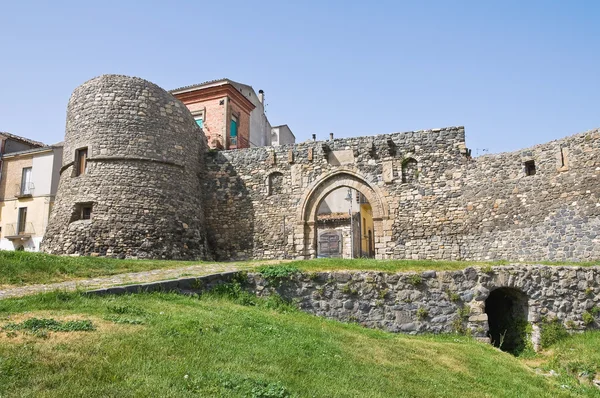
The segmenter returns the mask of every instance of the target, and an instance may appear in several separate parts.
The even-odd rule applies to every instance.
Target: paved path
[[[57,283],[7,287],[0,288],[0,300],[8,298],[17,297],[58,290],[68,291],[83,290],[89,290],[109,287],[114,286],[174,279],[185,277],[201,276],[218,273],[248,269],[259,265],[257,264],[231,263],[225,264],[206,264],[183,267],[171,269],[161,269],[139,272],[119,274],[109,276],[90,279],[69,281]],[[272,263],[274,261],[265,261],[260,264]]]

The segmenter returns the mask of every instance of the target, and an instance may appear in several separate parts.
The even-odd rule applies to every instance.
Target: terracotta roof
[[[233,81],[230,81],[232,80],[225,78],[221,78],[223,79],[219,79],[211,80],[196,84],[181,87],[171,90],[168,92],[173,93],[184,90],[199,88],[203,86],[220,82],[224,82],[224,84],[226,84]]]
[[[4,136],[8,139],[14,139],[12,140],[20,141],[27,144],[38,147],[42,147],[46,145],[45,144],[41,142],[36,141],[23,137],[19,136],[6,132],[1,132],[0,130],[0,136]]]
[[[317,216],[317,220],[320,221],[344,220],[350,219],[350,215],[346,212],[333,212],[335,213],[331,213],[319,214]]]

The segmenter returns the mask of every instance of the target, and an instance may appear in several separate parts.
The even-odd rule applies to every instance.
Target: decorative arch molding
[[[403,163],[410,159],[414,159],[415,160],[420,164],[422,161],[423,160],[421,156],[418,155],[413,152],[406,152],[401,158],[401,163]]]
[[[306,258],[317,257],[317,239],[316,216],[319,204],[330,193],[334,190],[343,187],[347,187],[355,189],[365,196],[370,203],[373,213],[375,250],[375,258],[385,258],[386,244],[390,239],[385,237],[389,232],[389,208],[384,195],[379,187],[367,181],[364,175],[355,169],[347,168],[340,168],[323,176],[310,185],[301,199],[297,215],[297,222],[295,237],[295,245],[299,258]]]
[[[311,184],[301,199],[302,204],[299,209],[297,216],[298,220],[303,223],[308,222],[314,222],[318,206],[325,197],[334,190],[341,187],[347,187],[355,189],[365,196],[371,205],[373,212],[373,218],[381,220],[389,218],[389,209],[383,193],[379,187],[368,182],[364,176],[354,169],[342,168],[323,176]]]

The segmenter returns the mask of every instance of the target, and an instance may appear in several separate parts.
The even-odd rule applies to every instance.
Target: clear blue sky
[[[114,73],[139,76],[168,89],[223,77],[227,77],[266,91],[268,118],[273,125],[288,124],[301,142],[314,133],[324,139],[331,131],[338,137],[366,135],[458,125],[466,126],[467,144],[472,150],[487,148],[492,152],[515,150],[600,126],[600,2],[596,1],[351,1],[98,1],[0,1],[0,130],[51,143],[63,140],[66,104],[74,87],[100,74]]]

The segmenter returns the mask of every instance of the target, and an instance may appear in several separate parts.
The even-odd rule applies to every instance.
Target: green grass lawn
[[[488,262],[478,261],[449,261],[427,260],[386,260],[364,259],[343,259],[323,258],[321,259],[294,261],[286,263],[286,266],[293,267],[306,271],[354,270],[393,272],[415,271],[438,270],[461,270],[470,266],[489,266],[515,264],[519,264],[519,262],[500,261],[492,261]],[[600,266],[600,261],[593,262],[573,262],[569,263],[559,262],[529,262],[525,264],[539,264],[555,266],[566,265],[589,266]]]
[[[143,271],[164,268],[175,268],[203,263],[199,261],[138,260],[125,260],[109,258],[89,257],[78,257],[60,256],[19,251],[0,251],[0,285],[16,285],[61,282],[68,280],[106,276],[123,273]]]
[[[123,273],[182,267],[201,264],[217,264],[214,262],[161,260],[124,260],[111,258],[58,256],[39,253],[7,251],[0,251],[0,285],[17,285],[42,284],[114,275]],[[293,267],[307,271],[350,270],[366,270],[390,272],[437,270],[459,270],[471,266],[484,266],[509,264],[505,261],[487,262],[414,260],[337,259],[313,259],[315,260],[288,261],[286,266]],[[237,262],[242,267],[248,267],[254,264],[261,264],[261,260],[252,262]],[[570,263],[577,265],[585,266],[600,265],[600,261],[583,263]],[[563,265],[566,263],[546,263],[550,265]]]
[[[199,298],[164,293],[100,297],[86,297],[73,293],[52,293],[0,301],[0,373],[0,397],[140,396],[181,397],[455,397],[541,397],[600,396],[592,387],[581,387],[571,380],[536,375],[522,360],[465,337],[455,335],[437,336],[414,336],[398,335],[323,319],[297,311],[273,298],[267,300],[243,295],[234,300],[209,294]],[[571,344],[554,348],[555,355],[567,349],[569,357],[576,358],[582,348],[596,351],[588,357],[597,365],[600,340],[599,333],[588,333],[582,341],[571,339]],[[73,325],[88,325],[91,320],[94,330],[78,331]],[[44,331],[43,324],[54,325],[57,331]],[[53,319],[49,321],[22,322],[32,318]],[[551,361],[551,357],[543,357],[540,362]]]

